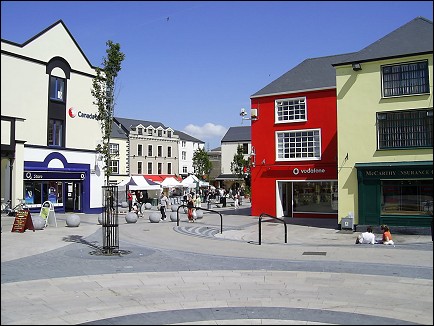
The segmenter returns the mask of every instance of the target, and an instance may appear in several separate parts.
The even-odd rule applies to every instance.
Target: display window
[[[309,212],[316,213],[320,212],[323,213],[337,213],[338,191],[337,181],[316,181],[312,182],[293,182],[293,212],[301,212],[305,213]]]
[[[26,204],[30,207],[38,207],[46,201],[50,201],[55,206],[63,206],[63,182],[59,181],[24,181],[24,197]]]

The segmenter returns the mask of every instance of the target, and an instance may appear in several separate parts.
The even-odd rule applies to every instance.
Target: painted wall
[[[432,161],[433,155],[432,149],[377,150],[376,123],[376,113],[386,111],[415,109],[432,107],[433,63],[433,54],[362,63],[362,70],[354,72],[350,66],[340,66],[336,67],[338,127],[338,170],[339,204],[338,212],[339,224],[341,218],[347,216],[349,212],[354,212],[354,223],[358,224],[358,187],[356,170],[354,166],[357,163],[380,162],[427,161]],[[406,96],[390,98],[382,98],[381,65],[416,61],[428,58],[431,93],[427,95]]]
[[[258,215],[264,213],[276,216],[277,197],[276,192],[276,182],[288,180],[336,180],[337,137],[336,132],[336,96],[335,89],[330,89],[301,93],[297,93],[274,96],[268,96],[251,99],[251,107],[258,109],[258,120],[252,121],[252,144],[255,149],[255,165],[252,169],[251,181],[252,185],[252,215]],[[276,132],[286,130],[317,129],[321,129],[321,160],[297,161],[276,161]],[[275,100],[299,97],[306,96],[307,110],[307,121],[303,122],[281,123],[275,123]],[[294,168],[303,169],[315,168],[320,167],[325,170],[323,174],[294,174]]]

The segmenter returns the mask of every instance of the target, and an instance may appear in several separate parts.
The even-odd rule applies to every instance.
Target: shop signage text
[[[313,168],[303,169],[301,170],[297,168],[294,168],[293,170],[293,174],[296,175],[300,174],[298,173],[307,174],[320,173],[324,173],[327,171],[324,169],[319,169]]]

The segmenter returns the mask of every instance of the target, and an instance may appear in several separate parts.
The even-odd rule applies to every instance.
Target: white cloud
[[[219,146],[221,140],[226,133],[228,129],[221,125],[216,125],[212,123],[206,123],[202,126],[199,126],[192,124],[187,125],[183,131],[188,134],[205,142],[209,142],[218,146]]]

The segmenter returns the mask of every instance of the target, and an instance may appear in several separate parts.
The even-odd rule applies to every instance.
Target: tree
[[[194,152],[193,157],[193,167],[196,174],[196,175],[201,177],[201,179],[203,175],[207,175],[207,181],[209,181],[209,175],[212,168],[212,164],[209,158],[208,154],[204,149],[200,148],[199,148]]]
[[[249,165],[249,161],[245,159],[244,160],[243,147],[242,145],[238,145],[237,149],[237,153],[235,154],[232,162],[231,163],[231,172],[237,176],[239,178],[243,178],[244,176],[245,170]]]
[[[92,103],[98,107],[98,113],[96,119],[100,122],[102,131],[102,143],[98,144],[95,150],[103,156],[104,164],[103,170],[104,169],[106,179],[106,183],[108,186],[111,173],[110,135],[112,130],[112,126],[115,106],[115,100],[114,98],[116,77],[121,69],[121,64],[125,57],[124,53],[121,52],[119,43],[114,43],[110,40],[106,42],[107,47],[106,51],[107,55],[103,60],[103,68],[95,67],[96,75],[93,79],[91,93],[96,100]]]

